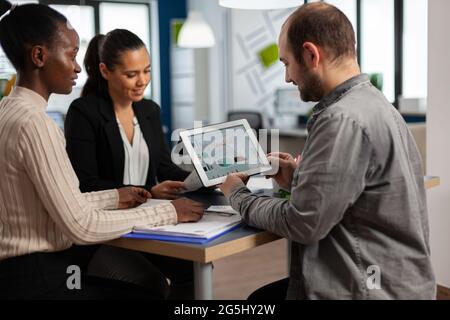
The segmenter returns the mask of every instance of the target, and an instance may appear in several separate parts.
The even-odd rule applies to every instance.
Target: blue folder
[[[240,227],[243,224],[240,223],[221,233],[213,237],[209,238],[201,238],[182,236],[173,236],[153,234],[139,233],[132,232],[121,237],[126,238],[163,241],[183,243],[196,244],[204,244],[216,239]]]

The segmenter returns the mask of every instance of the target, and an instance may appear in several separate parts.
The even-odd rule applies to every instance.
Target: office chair
[[[264,128],[263,123],[263,118],[261,113],[260,112],[252,111],[231,111],[229,112],[228,113],[228,121],[233,121],[238,120],[245,119],[249,122],[250,127],[256,131],[255,133],[258,139],[259,139],[259,130]]]

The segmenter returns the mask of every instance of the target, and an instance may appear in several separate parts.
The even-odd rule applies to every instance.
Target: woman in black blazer
[[[65,133],[67,144],[67,151],[80,182],[80,190],[87,192],[117,188],[127,184],[136,185],[132,180],[149,190],[153,198],[176,199],[184,188],[183,180],[190,174],[172,163],[169,151],[164,139],[160,117],[160,107],[152,101],[144,99],[144,91],[150,81],[150,61],[148,52],[143,42],[134,34],[126,30],[117,29],[110,32],[105,36],[99,34],[90,41],[84,63],[89,77],[82,91],[82,97],[73,102],[68,111],[65,124]],[[154,283],[154,276],[148,274],[155,264],[165,276],[170,279],[171,291],[169,298],[184,299],[193,298],[193,263],[177,259],[140,253],[106,246],[100,246],[93,256],[88,271],[92,275],[132,282],[144,287],[152,287]],[[133,176],[130,171],[137,172]]]
[[[113,102],[109,95],[96,92],[75,100],[71,104],[66,117],[65,126],[65,134],[67,142],[67,151],[80,182],[80,188],[82,192],[88,192],[112,189],[124,186],[123,182],[125,155],[123,143],[114,111]],[[165,142],[160,117],[160,107],[151,100],[144,99],[132,103],[132,110],[137,120],[149,150],[150,162],[144,187],[151,192],[153,197],[171,199],[177,195],[177,189],[184,186],[179,183],[167,183],[167,181],[182,181],[190,174],[171,162],[169,150]],[[165,186],[167,190],[165,194],[161,185]],[[163,183],[157,187],[157,181]],[[169,187],[175,186],[174,191]]]

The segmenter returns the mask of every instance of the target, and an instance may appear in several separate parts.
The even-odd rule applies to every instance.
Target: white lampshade
[[[189,11],[187,19],[183,25],[180,31],[178,39],[178,46],[186,48],[206,48],[211,47],[215,45],[215,38],[211,28],[203,18],[200,12],[194,11]]]
[[[219,0],[219,4],[224,7],[239,9],[259,9],[263,10],[270,9],[279,9],[286,8],[297,7],[305,3],[303,0]]]

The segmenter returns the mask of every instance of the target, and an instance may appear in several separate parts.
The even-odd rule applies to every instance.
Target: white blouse
[[[125,185],[145,186],[149,167],[149,150],[136,117],[133,118],[134,129],[134,133],[132,142],[132,146],[127,137],[125,132],[118,119],[117,120],[124,148],[125,156],[124,168],[123,183]]]

